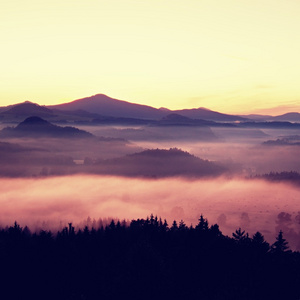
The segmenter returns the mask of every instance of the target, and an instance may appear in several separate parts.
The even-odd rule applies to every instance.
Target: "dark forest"
[[[166,221],[151,215],[150,218],[133,220],[129,222],[111,221],[109,225],[98,228],[86,228],[75,230],[72,224],[55,233],[43,230],[37,233],[31,233],[28,227],[22,228],[16,221],[13,226],[0,229],[1,293],[5,299],[124,299],[231,299],[300,299],[300,253],[291,251],[281,230],[273,244],[269,244],[259,231],[251,237],[239,227],[230,237],[223,235],[217,224],[209,225],[208,221],[201,215],[197,225],[188,227],[183,221],[168,225]]]

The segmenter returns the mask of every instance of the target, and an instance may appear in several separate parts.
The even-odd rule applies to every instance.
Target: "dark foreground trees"
[[[28,228],[22,228],[16,223],[11,228],[0,230],[0,293],[4,299],[161,299],[216,299],[220,300],[249,299],[300,299],[300,256],[298,252],[287,251],[287,244],[281,231],[271,247],[258,231],[252,238],[239,228],[231,238],[223,235],[216,224],[210,226],[204,217],[200,216],[198,224],[194,227],[187,227],[182,220],[178,226],[176,222],[169,227],[166,221],[151,216],[150,218],[133,220],[128,227],[123,223],[112,221],[109,226],[93,229],[86,227],[76,232],[71,224],[55,235],[48,231],[32,234]]]

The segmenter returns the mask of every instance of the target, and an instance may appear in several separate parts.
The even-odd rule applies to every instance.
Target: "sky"
[[[28,100],[43,105],[58,104],[101,93],[114,98],[136,103],[173,109],[203,107],[226,113],[255,113],[278,114],[290,111],[300,111],[300,34],[300,0],[294,0],[156,0],[63,0],[12,0],[0,2],[0,107]]]

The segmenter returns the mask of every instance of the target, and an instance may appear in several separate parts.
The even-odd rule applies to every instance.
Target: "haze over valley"
[[[138,1],[134,0],[60,1],[15,0],[1,2],[0,17],[1,48],[0,65],[0,290],[2,299],[63,300],[135,299],[170,299],[233,300],[300,299],[300,115],[299,54],[300,0],[264,0]]]
[[[0,108],[1,129],[0,134],[0,171],[2,186],[2,203],[5,208],[2,212],[0,225],[5,226],[17,219],[23,224],[28,224],[34,228],[58,228],[71,221],[78,226],[89,216],[93,218],[115,218],[126,219],[144,217],[153,213],[170,221],[183,219],[189,224],[195,224],[201,212],[213,222],[218,222],[222,231],[229,235],[239,226],[252,233],[260,229],[269,240],[273,240],[279,228],[284,229],[293,249],[299,249],[299,218],[300,166],[299,158],[300,124],[295,113],[282,116],[238,116],[225,114],[204,109],[178,110],[159,109],[117,100],[101,94],[94,96],[55,106],[48,107],[28,102]]]

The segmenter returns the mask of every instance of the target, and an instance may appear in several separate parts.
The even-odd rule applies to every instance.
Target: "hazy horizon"
[[[296,102],[293,104],[287,104],[276,106],[272,104],[268,107],[262,108],[260,109],[256,108],[246,109],[238,111],[227,109],[221,110],[217,107],[213,108],[208,104],[207,106],[199,106],[183,105],[171,108],[170,103],[169,106],[159,105],[152,105],[151,103],[141,102],[137,99],[138,100],[126,99],[121,99],[105,94],[101,93],[97,93],[92,95],[86,95],[79,98],[61,100],[54,103],[56,104],[44,102],[42,100],[38,100],[34,101],[30,99],[14,100],[17,102],[7,102],[5,99],[1,100],[1,107],[11,106],[28,102],[36,104],[42,106],[46,107],[50,107],[54,105],[59,105],[73,102],[79,100],[91,97],[98,95],[104,95],[110,98],[126,102],[133,104],[143,105],[151,107],[158,109],[167,109],[171,111],[181,110],[186,109],[205,109],[231,115],[249,115],[253,114],[275,116],[296,112],[300,113],[300,103]]]

